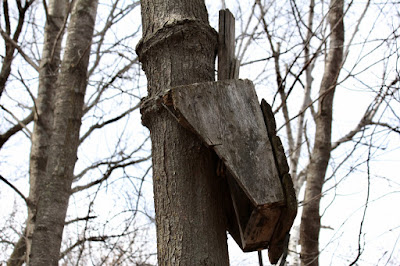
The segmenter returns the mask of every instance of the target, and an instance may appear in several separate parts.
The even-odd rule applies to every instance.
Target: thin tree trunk
[[[68,35],[65,52],[57,82],[57,90],[54,97],[54,116],[50,139],[48,143],[47,163],[40,169],[45,171],[37,184],[44,187],[37,188],[35,212],[32,219],[34,224],[33,228],[30,261],[30,265],[58,265],[59,255],[66,213],[70,194],[74,168],[77,157],[77,148],[79,144],[79,133],[81,122],[84,99],[87,83],[87,71],[98,0],[76,0],[74,4],[68,29]]]
[[[327,168],[330,157],[331,146],[332,105],[337,81],[342,64],[343,56],[344,30],[343,17],[343,0],[332,0],[330,5],[329,20],[331,31],[329,52],[325,66],[325,69],[320,88],[320,96],[318,113],[316,119],[316,126],[315,141],[312,156],[308,170],[306,180],[306,187],[303,212],[301,219],[300,237],[301,249],[301,257],[302,265],[318,265],[320,221],[319,209],[322,189]]]
[[[226,224],[222,203],[221,185],[223,181],[215,175],[215,155],[201,143],[198,138],[178,124],[174,117],[156,100],[167,89],[173,86],[215,80],[214,64],[217,46],[217,34],[209,25],[204,0],[145,0],[141,3],[143,23],[143,38],[137,49],[141,61],[148,80],[148,96],[142,103],[143,122],[150,130],[152,145],[154,193],[156,213],[158,257],[158,265],[229,265],[226,237]]]
[[[52,130],[55,86],[57,80],[60,61],[61,44],[63,33],[62,29],[67,11],[68,0],[53,0],[48,2],[47,13],[47,19],[45,28],[44,43],[39,73],[39,82],[38,95],[35,102],[34,115],[35,124],[32,136],[32,144],[30,158],[30,186],[29,201],[31,204],[28,208],[28,218],[25,233],[15,245],[14,250],[7,263],[8,266],[22,265],[24,261],[29,265],[29,257],[24,255],[30,253],[32,234],[34,227],[34,217],[36,201],[40,190],[43,186],[41,177],[45,176],[48,154],[48,145]]]
[[[35,114],[34,119],[35,123],[32,138],[32,144],[30,158],[30,186],[29,199],[32,205],[28,206],[28,218],[26,228],[26,254],[30,254],[32,241],[32,234],[34,230],[35,222],[35,207],[39,196],[45,187],[44,178],[46,174],[47,160],[48,162],[49,143],[52,133],[52,129],[54,113],[54,97],[60,62],[61,44],[64,30],[62,30],[67,12],[68,1],[64,0],[53,0],[48,2],[47,13],[47,19],[45,28],[44,43],[39,73],[39,82],[38,95],[35,104]],[[27,256],[26,263],[29,264],[29,256]]]

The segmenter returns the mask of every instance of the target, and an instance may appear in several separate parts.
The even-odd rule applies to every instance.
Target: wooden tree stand
[[[228,230],[239,246],[246,252],[269,248],[270,263],[277,263],[283,252],[288,233],[292,225],[297,212],[297,202],[285,154],[280,139],[276,135],[276,129],[275,120],[270,106],[263,100],[260,107],[253,83],[248,80],[238,80],[238,63],[234,56],[234,17],[228,10],[220,10],[218,66],[218,81],[186,85],[172,88],[168,90],[158,99],[158,103],[167,108],[180,124],[193,132],[209,147],[213,149],[220,159],[220,165],[219,174],[225,176],[229,187],[227,212]]]
[[[297,203],[292,181],[288,173],[289,169],[280,139],[276,135],[275,121],[270,106],[264,101],[259,106],[253,83],[248,80],[225,80],[223,81],[200,83],[176,87],[167,91],[162,99],[162,104],[167,108],[180,124],[192,131],[209,147],[213,149],[226,167],[225,173],[229,186],[233,212],[228,213],[228,230],[240,247],[246,252],[269,248],[269,254],[271,262],[277,261],[282,253],[286,235],[290,229],[297,212]]]

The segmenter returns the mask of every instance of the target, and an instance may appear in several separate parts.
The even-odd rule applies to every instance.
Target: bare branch
[[[123,113],[118,116],[108,120],[101,123],[97,123],[97,124],[91,126],[87,132],[80,138],[80,143],[82,143],[94,130],[99,129],[107,125],[117,121],[123,118],[127,115],[129,114],[140,107],[140,103],[135,106],[129,109]]]
[[[20,82],[24,85],[24,87],[28,93],[31,98],[34,105],[34,108],[36,116],[39,117],[38,108],[37,110],[36,98],[35,98],[27,84],[25,82],[20,71],[18,69],[19,78]]]
[[[285,123],[288,141],[289,143],[289,152],[293,154],[294,146],[294,140],[291,126],[289,116],[289,112],[287,106],[287,96],[284,90],[285,84],[281,74],[279,62],[280,48],[280,43],[277,43],[277,48],[275,49],[272,41],[272,37],[268,29],[268,26],[265,20],[265,14],[264,9],[260,0],[256,1],[259,6],[261,13],[261,20],[264,27],[264,30],[267,35],[268,41],[270,45],[274,59],[275,64],[275,68],[276,80],[278,88],[278,93],[280,94],[282,103],[283,111],[283,115],[285,119]]]
[[[358,237],[358,252],[356,257],[353,262],[350,263],[349,266],[355,265],[356,263],[359,259],[362,253],[361,242],[363,227],[369,202],[370,194],[371,183],[370,164],[372,143],[372,140],[374,135],[372,132],[370,139],[370,145],[368,149],[368,155],[366,163],[367,167],[367,192],[365,205],[362,218],[360,224],[359,232]],[[376,128],[377,127],[375,127],[374,132]]]
[[[374,125],[376,125],[381,126],[387,128],[392,131],[396,133],[400,134],[400,127],[396,127],[396,128],[386,123],[382,122],[373,122],[373,121],[369,124]]]
[[[43,0],[43,5],[45,13],[46,19],[47,21],[51,21],[50,20],[48,9],[47,1],[45,0]]]
[[[25,124],[21,121],[10,111],[2,105],[0,105],[1,110],[2,109],[12,116],[18,123],[21,127],[27,131],[29,135],[32,135],[31,131],[26,127],[26,124]]]
[[[10,22],[9,13],[8,1],[3,1],[3,8],[4,18],[6,26],[6,32],[9,36],[11,33],[11,26]]]
[[[293,179],[297,180],[297,172],[298,164],[301,152],[301,148],[303,136],[304,128],[305,111],[309,106],[313,111],[312,107],[310,93],[311,95],[312,77],[311,73],[314,67],[315,60],[305,69],[306,75],[306,83],[304,87],[304,97],[301,109],[302,111],[299,117],[297,127],[297,132],[296,141],[294,144],[293,152],[290,157],[291,169],[291,175]],[[307,25],[307,29],[306,40],[304,40],[304,46],[305,64],[308,64],[310,56],[310,45],[311,39],[314,35],[312,31],[314,16],[314,8],[315,4],[314,0],[310,0],[309,13]],[[291,1],[295,7],[296,11],[299,12],[295,3],[295,1]],[[298,187],[303,186],[299,182]]]
[[[348,53],[349,55],[349,50],[354,39],[359,30],[360,25],[369,7],[371,1],[369,0],[368,0],[360,17],[357,22],[357,24],[349,41],[344,52],[344,59],[342,60],[346,61],[347,59]]]
[[[10,43],[13,47],[17,49],[18,51],[28,64],[32,66],[38,73],[39,71],[39,66],[27,55],[17,43],[17,42],[12,39],[9,35],[0,28],[0,33],[6,42]]]
[[[79,217],[72,220],[68,221],[65,222],[65,225],[67,225],[77,222],[82,221],[86,221],[97,218],[99,216],[88,216],[84,217]]]
[[[100,36],[100,40],[96,43],[97,45],[95,52],[95,56],[96,56],[93,64],[89,70],[88,72],[88,76],[91,76],[96,68],[99,64],[102,57],[101,49],[104,43],[106,36],[107,33],[111,28],[114,24],[123,18],[127,15],[135,8],[140,5],[140,1],[136,1],[132,4],[128,5],[123,9],[119,10],[119,12],[116,12],[118,3],[116,0],[113,4],[108,16],[105,24],[102,30],[101,30],[94,36]]]
[[[28,206],[32,205],[29,202],[29,201],[18,188],[17,188],[1,175],[0,176],[0,180],[1,180],[14,190],[25,202],[27,205]]]
[[[50,62],[54,61],[53,60],[59,45],[58,44],[60,40],[64,35],[64,31],[66,27],[68,20],[70,14],[74,3],[74,0],[70,0],[68,6],[68,10],[65,15],[62,27],[61,26],[53,43],[53,46],[51,51]],[[46,10],[46,15],[49,22],[49,17]],[[45,4],[45,1],[44,2]]]
[[[110,236],[104,235],[106,236],[96,236],[79,239],[76,243],[69,247],[60,254],[60,259],[62,259],[63,258],[75,248],[85,243],[86,242],[105,242],[107,239],[112,238],[120,237],[120,235],[108,235]]]
[[[85,185],[79,186],[72,188],[72,194],[89,188],[101,183],[108,179],[111,175],[114,170],[119,168],[123,168],[128,166],[136,164],[149,160],[151,157],[152,156],[147,156],[147,157],[137,160],[129,161],[125,163],[112,165],[109,165],[109,167],[106,172],[101,178],[89,183]]]
[[[360,120],[356,127],[341,138],[332,144],[331,150],[335,149],[342,144],[349,141],[353,139],[354,136],[367,126],[374,124],[386,127],[395,132],[399,133],[399,129],[391,126],[385,123],[379,122],[373,122],[373,119],[382,103],[384,102],[386,97],[391,94],[389,91],[392,86],[396,84],[400,80],[397,76],[389,85],[385,87],[388,88],[383,92],[384,85],[381,87],[380,91],[371,104],[367,108],[363,116]]]
[[[238,58],[239,62],[242,62],[244,56],[251,42],[254,38],[254,36],[260,24],[262,18],[258,18],[258,21],[254,27],[251,33],[249,34],[248,35],[246,43],[243,45],[247,32],[255,12],[256,2],[255,2],[252,7],[250,15],[245,27],[240,37],[240,42],[238,46],[237,51],[236,58]]]
[[[96,97],[90,102],[91,99],[89,98],[88,102],[84,108],[84,113],[86,113],[99,103],[102,96],[105,91],[119,78],[121,78],[124,73],[131,69],[132,65],[138,62],[138,58],[136,57],[135,59],[130,62],[121,69],[114,75],[110,77],[110,79],[107,83],[102,85],[98,90],[96,94]]]
[[[25,126],[27,125],[34,120],[34,114],[32,111],[26,118],[21,121],[20,121],[6,132],[0,135],[0,149],[8,140],[11,137],[21,130],[27,127]]]
[[[9,36],[14,42],[5,41],[5,56],[3,60],[2,65],[0,72],[0,98],[5,88],[5,85],[8,79],[11,72],[11,65],[14,58],[14,51],[16,47],[13,44],[18,42],[19,37],[22,31],[25,20],[25,16],[28,9],[32,4],[34,0],[26,1],[24,7],[21,6],[21,1],[16,1],[17,3],[19,16],[18,17],[18,22],[13,35],[11,38],[11,26],[9,18],[9,9],[7,1],[3,1],[3,8],[6,25],[6,32],[5,37]],[[0,35],[4,36],[0,31]]]

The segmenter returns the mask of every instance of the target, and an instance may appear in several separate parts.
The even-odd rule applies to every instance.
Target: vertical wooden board
[[[285,248],[285,239],[291,228],[297,214],[297,202],[296,195],[290,175],[288,173],[283,176],[282,181],[285,197],[286,195],[286,206],[281,210],[282,212],[279,218],[279,220],[272,236],[268,252],[268,255],[271,263],[273,264],[277,263],[283,252]]]
[[[224,81],[200,83],[172,88],[169,92],[173,103],[173,107],[191,126],[205,143],[214,149],[255,206],[272,206],[284,204],[284,198],[280,181],[275,163],[271,145],[258,101],[252,82],[248,80],[226,80]]]
[[[218,43],[219,41],[218,50],[218,80],[224,80],[234,78],[237,78],[237,76],[235,77],[235,71],[232,67],[235,60],[234,56],[235,48],[235,19],[230,11],[228,9],[224,10],[219,10],[219,32]]]

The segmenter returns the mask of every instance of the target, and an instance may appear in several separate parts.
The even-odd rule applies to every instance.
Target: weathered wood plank
[[[236,61],[234,53],[235,51],[235,19],[231,12],[227,9],[219,11],[219,35],[218,42],[219,40],[218,49],[218,80],[234,79],[238,79],[239,68],[237,60]]]
[[[203,141],[215,150],[237,182],[255,206],[266,206],[273,207],[284,203],[284,197],[270,142],[253,84],[247,80],[228,80],[224,81],[211,82],[187,85],[173,88],[169,91],[170,96],[168,101],[172,99],[172,105],[180,119],[184,119]]]
[[[271,141],[272,147],[280,178],[281,178],[286,201],[286,205],[281,209],[281,213],[278,222],[271,238],[270,245],[268,249],[268,254],[270,262],[273,264],[277,263],[282,254],[287,247],[287,236],[292,226],[297,213],[297,203],[296,194],[294,189],[292,180],[289,173],[289,168],[282,144],[280,138],[276,136],[276,122],[270,105],[263,99],[261,102],[261,108],[269,137]]]
[[[276,225],[280,217],[281,212],[280,208],[257,208],[253,210],[245,230],[243,234],[245,241],[242,249],[245,252],[253,251],[268,248]]]
[[[266,248],[270,245],[271,239],[275,231],[276,226],[281,216],[281,207],[273,207],[267,206],[264,208],[263,206],[255,207],[243,191],[229,172],[227,172],[226,178],[229,184],[231,200],[232,208],[228,208],[227,219],[228,217],[228,230],[231,235],[244,252],[251,252]]]
[[[291,228],[297,214],[297,201],[295,192],[292,180],[288,173],[282,177],[282,183],[286,199],[286,206],[281,209],[281,214],[279,220],[272,236],[270,244],[268,251],[269,261],[273,264],[277,263],[282,254],[288,243],[285,243],[285,239]]]

